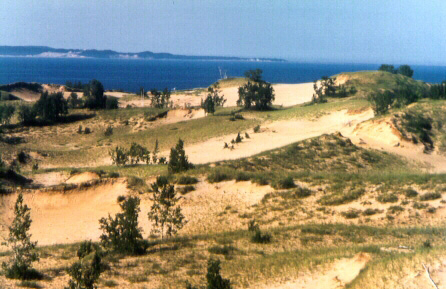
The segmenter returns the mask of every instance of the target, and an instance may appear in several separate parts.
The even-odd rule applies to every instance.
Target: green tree
[[[144,253],[147,248],[147,245],[142,236],[141,230],[138,226],[138,217],[140,210],[139,206],[140,204],[140,199],[136,197],[129,197],[123,202],[119,204],[123,213],[118,213],[113,219],[109,214],[108,218],[100,218],[100,227],[104,232],[100,237],[101,243],[104,247],[112,249],[114,251],[127,254],[136,255]]]
[[[0,106],[0,124],[4,124],[7,125],[9,124],[11,119],[14,114],[15,110],[15,107],[11,105],[2,105],[4,106]]]
[[[40,98],[34,105],[33,109],[36,113],[39,118],[45,121],[57,121],[61,115],[66,115],[68,112],[68,105],[66,101],[63,97],[63,93],[59,92],[50,94],[46,91],[41,94]]]
[[[217,82],[208,88],[208,96],[210,95],[212,98],[215,106],[223,106],[226,101],[226,100],[224,97],[224,95],[220,95],[221,91],[219,89],[219,83]]]
[[[395,66],[387,64],[383,64],[379,67],[379,71],[384,71],[389,72],[393,74],[396,74],[397,72],[394,67]]]
[[[253,107],[258,110],[264,110],[268,109],[271,105],[275,98],[274,94],[274,90],[270,84],[261,79],[262,70],[257,69],[245,72],[245,75],[248,79],[248,83],[242,86],[238,89],[239,98],[237,102],[237,106],[243,106],[247,109]]]
[[[403,65],[399,66],[399,67],[397,71],[397,73],[408,77],[412,77],[414,73],[414,72],[409,65]]]
[[[378,92],[370,95],[369,97],[369,101],[370,101],[372,105],[372,109],[373,109],[376,115],[381,115],[387,113],[394,101],[394,95],[392,92],[388,91],[383,91],[385,92]]]
[[[153,164],[156,164],[158,161],[159,146],[158,139],[156,139],[155,144],[155,145],[152,156]]]
[[[171,148],[168,167],[168,172],[171,174],[189,170],[189,169],[193,168],[193,165],[189,162],[184,149],[184,143],[180,138],[175,148]]]
[[[106,108],[106,101],[107,97],[104,94],[104,88],[101,82],[95,79],[92,79],[89,84],[84,87],[84,96],[86,97],[86,101],[85,104],[87,108],[94,109],[102,109]]]
[[[127,164],[129,160],[129,156],[125,149],[119,146],[118,146],[114,149],[109,151],[109,154],[112,159],[113,164],[120,165],[125,165]]]
[[[209,113],[214,114],[215,110],[215,103],[213,97],[210,95],[208,95],[204,102],[203,101],[202,107],[205,111],[205,112],[209,114]]]
[[[134,142],[133,142],[128,153],[130,160],[131,164],[136,164],[140,162],[141,161],[146,162],[146,164],[150,164],[150,152],[144,147]]]
[[[211,259],[208,262],[208,267],[206,276],[207,282],[207,289],[230,289],[232,288],[229,279],[223,279],[220,273],[221,268],[219,260],[215,260]]]
[[[165,235],[170,237],[176,234],[187,222],[180,208],[176,203],[181,199],[176,194],[174,186],[170,185],[166,177],[160,176],[151,186],[153,193],[151,200],[154,202],[148,215],[149,220],[153,221],[154,225],[152,231],[154,233],[160,233],[162,239]]]
[[[20,105],[18,111],[18,118],[20,122],[24,125],[30,125],[35,123],[36,119],[36,111],[31,107],[27,105]]]
[[[81,102],[79,98],[78,99],[78,94],[74,92],[72,92],[68,98],[68,104],[70,108],[77,108],[79,106]]]
[[[13,256],[9,264],[5,262],[2,263],[2,267],[5,273],[6,277],[17,279],[27,279],[32,278],[36,271],[31,270],[32,262],[39,260],[38,254],[34,251],[37,244],[37,242],[31,242],[31,234],[28,233],[32,222],[30,214],[30,208],[25,204],[23,204],[23,195],[21,192],[17,198],[14,208],[14,213],[15,217],[9,229],[9,235],[5,242],[1,244],[11,247]]]

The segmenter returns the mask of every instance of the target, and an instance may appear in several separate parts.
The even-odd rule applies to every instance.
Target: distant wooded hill
[[[134,53],[122,52],[118,52],[111,50],[100,50],[90,49],[86,50],[78,49],[62,49],[43,46],[0,46],[0,55],[5,56],[14,56],[18,57],[23,56],[44,57],[65,58],[124,58],[147,59],[170,59],[205,60],[221,60],[244,61],[273,61],[282,62],[286,60],[275,58],[246,58],[236,57],[214,56],[196,56],[178,55],[167,53],[156,53],[148,51]]]

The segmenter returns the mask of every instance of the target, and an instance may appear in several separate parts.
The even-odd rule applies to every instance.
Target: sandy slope
[[[45,245],[61,243],[69,243],[89,239],[98,240],[100,233],[98,220],[102,217],[106,217],[108,213],[115,214],[120,210],[116,200],[119,195],[125,195],[127,191],[125,181],[110,181],[110,182],[86,189],[77,189],[64,192],[44,192],[36,191],[24,194],[24,201],[31,209],[31,216],[33,221],[31,228],[32,239],[38,241],[40,245]],[[17,197],[15,194],[0,197],[0,238],[7,235],[7,227],[13,219],[13,207]]]
[[[199,164],[224,160],[235,159],[250,156],[268,150],[281,147],[301,140],[321,135],[327,133],[332,133],[339,131],[343,134],[351,134],[356,124],[373,117],[373,110],[367,110],[358,114],[351,114],[346,110],[342,110],[321,117],[313,121],[304,119],[300,120],[290,120],[273,122],[262,126],[261,133],[255,133],[249,132],[250,138],[244,139],[242,143],[234,145],[234,149],[224,149],[224,142],[230,143],[231,139],[235,138],[236,135],[232,135],[213,138],[202,143],[186,146],[185,150],[191,162]],[[168,152],[163,152],[163,155],[168,155]]]
[[[350,133],[347,136],[351,138],[352,142],[361,146],[385,151],[399,155],[422,164],[431,172],[436,173],[441,173],[446,172],[446,157],[435,152],[428,154],[423,152],[424,147],[422,144],[416,145],[410,142],[403,140],[401,133],[396,129],[390,120],[386,118],[387,119],[371,120],[367,121],[360,124]]]
[[[371,258],[369,254],[365,253],[360,253],[352,258],[348,259],[347,258],[336,261],[331,267],[331,268],[324,272],[310,273],[305,274],[296,280],[290,281],[280,284],[273,284],[261,288],[276,289],[314,289],[318,288],[329,289],[345,288],[345,285],[353,281],[360,272],[365,266]]]

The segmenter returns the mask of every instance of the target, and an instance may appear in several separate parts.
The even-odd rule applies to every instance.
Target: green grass
[[[426,88],[427,86],[424,82],[418,81],[408,77],[398,74],[392,74],[388,72],[378,71],[361,71],[359,72],[355,72],[341,73],[341,75],[346,75],[350,79],[343,85],[350,86],[354,86],[358,91],[354,96],[365,98],[372,93],[384,90],[395,90],[398,86],[397,82],[399,81],[409,86],[413,89],[422,88]],[[339,77],[340,75],[336,75],[333,77]]]

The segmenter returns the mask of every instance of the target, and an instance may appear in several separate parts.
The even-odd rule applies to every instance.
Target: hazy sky
[[[58,48],[108,49],[124,52],[150,51],[192,55],[206,55],[272,57],[311,62],[405,63],[414,64],[446,64],[446,0],[347,0],[343,1],[287,0],[204,0],[200,1],[184,0],[0,0],[0,45],[43,45]]]

